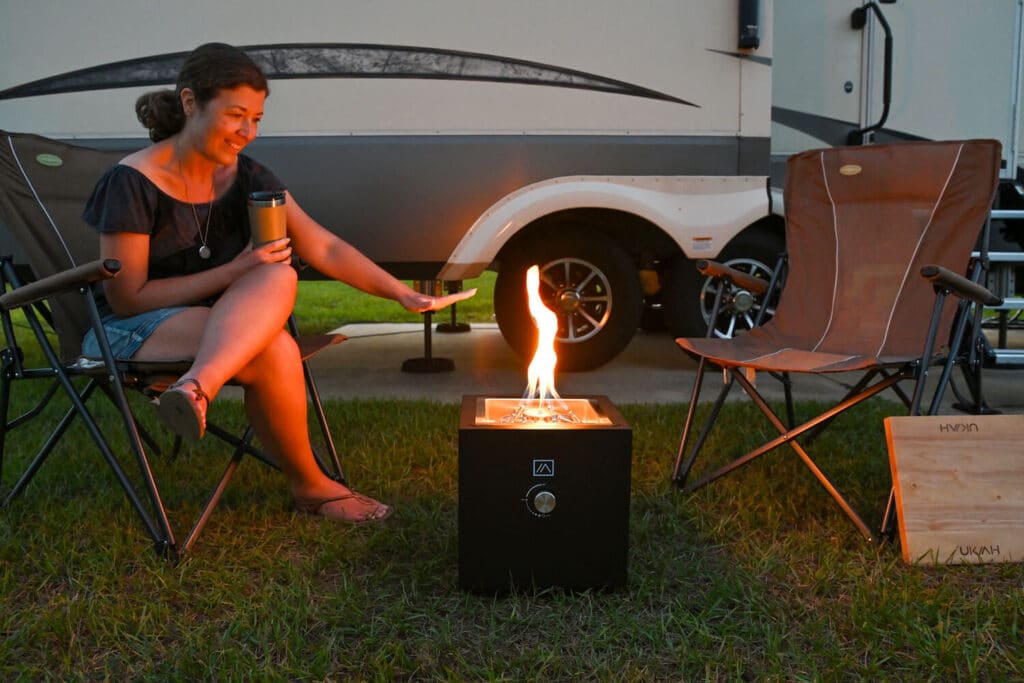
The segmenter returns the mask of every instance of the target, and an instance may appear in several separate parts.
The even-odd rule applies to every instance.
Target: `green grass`
[[[0,679],[523,680],[659,680],[726,679],[827,680],[1022,680],[1024,648],[1021,644],[1024,573],[1019,565],[923,568],[903,565],[896,547],[867,545],[793,455],[779,452],[691,496],[678,493],[666,482],[684,406],[621,405],[634,430],[629,588],[623,592],[569,594],[554,590],[495,599],[462,593],[456,586],[457,405],[420,402],[328,401],[327,409],[354,484],[396,505],[399,513],[383,527],[351,527],[290,514],[282,476],[253,461],[245,462],[191,556],[178,565],[157,559],[124,498],[80,427],[74,428],[26,493],[0,515]],[[880,427],[885,404],[839,420],[816,444],[824,467],[835,474],[862,511],[877,520],[888,489],[886,455]],[[153,464],[175,521],[185,524],[224,463],[224,450],[209,438],[172,461],[155,457]],[[739,450],[757,438],[753,413],[744,406],[728,406],[725,438],[714,443],[718,454]],[[15,433],[9,439],[8,468],[25,465],[28,436]],[[241,423],[240,405],[220,400],[213,414],[228,423]],[[108,428],[113,415],[100,411]]]
[[[397,515],[384,526],[355,527],[292,515],[282,475],[246,459],[190,556],[178,564],[161,561],[81,425],[74,425],[23,496],[0,512],[0,680],[764,680],[1024,680],[1024,568],[1021,564],[933,567],[906,566],[896,546],[867,544],[792,453],[778,451],[692,495],[681,494],[667,481],[685,405],[620,405],[633,430],[629,587],[618,593],[544,591],[497,598],[470,595],[457,589],[457,463],[458,407],[452,403],[329,400],[326,407],[352,484],[397,506]],[[890,482],[881,420],[893,407],[876,400],[833,423],[813,446],[820,463],[872,523],[881,517]],[[165,501],[179,527],[191,520],[224,464],[225,449],[209,437],[174,459],[151,458]],[[727,405],[724,428],[709,447],[714,460],[739,452],[770,432],[749,404]],[[8,433],[1,487],[7,487],[61,413],[51,406],[31,424]],[[241,404],[219,399],[210,414],[222,424],[242,425]],[[107,429],[116,428],[114,414],[98,399],[95,410]],[[139,418],[166,441],[140,401]],[[20,384],[16,406],[41,388]],[[801,414],[818,407],[801,403]]]
[[[423,315],[406,311],[395,302],[382,300],[337,282],[318,280],[304,280],[300,282],[295,311],[295,317],[301,332],[305,334],[322,333],[350,323],[377,322],[422,322]],[[463,289],[477,288],[479,292],[475,296],[456,305],[457,320],[461,322],[494,322],[493,305],[493,290],[496,273],[486,272],[478,278],[464,282]],[[433,314],[436,322],[450,321],[450,308]]]

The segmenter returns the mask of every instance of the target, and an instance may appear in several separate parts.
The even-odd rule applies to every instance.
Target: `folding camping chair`
[[[121,264],[115,260],[99,260],[98,235],[79,216],[99,175],[125,155],[125,151],[99,150],[65,144],[37,136],[0,131],[0,225],[22,254],[3,256],[0,313],[6,343],[0,354],[0,493],[4,507],[23,491],[77,418],[82,421],[143,523],[158,553],[174,558],[190,550],[244,454],[249,454],[275,467],[272,457],[253,445],[251,425],[239,436],[209,421],[206,431],[234,448],[228,465],[183,541],[178,543],[150,465],[146,450],[159,451],[154,440],[136,420],[124,389],[138,390],[150,397],[157,396],[187,368],[190,362],[140,363],[113,359],[91,291],[101,280],[116,276]],[[5,493],[2,488],[5,447],[15,429],[36,420],[55,396],[64,394],[72,403],[23,472]],[[345,340],[341,334],[297,337],[303,361],[308,397],[323,436],[317,456],[324,471],[343,482],[342,468],[307,359],[327,346]],[[119,413],[134,460],[134,468],[124,464],[86,404],[98,388]],[[50,384],[33,408],[16,417],[10,417],[12,386],[23,380],[50,380]],[[16,335],[12,312],[20,309],[45,360],[28,364],[26,358],[39,358],[40,352],[26,353]],[[102,359],[81,358],[81,340],[91,326],[100,338]],[[48,330],[56,335],[60,351],[51,343]],[[296,334],[294,323],[289,322],[291,333]],[[181,440],[175,439],[175,453]]]
[[[987,246],[988,216],[998,181],[1000,146],[996,140],[958,142],[920,142],[807,151],[789,158],[785,191],[787,259],[767,284],[717,264],[703,264],[707,272],[760,289],[766,297],[784,281],[772,319],[743,335],[728,339],[708,338],[679,338],[677,344],[700,359],[672,477],[677,486],[691,492],[786,443],[791,447],[867,539],[875,536],[808,453],[806,443],[836,415],[891,387],[913,414],[920,414],[929,366],[943,366],[927,412],[936,414],[954,366],[966,362],[980,368],[977,351],[981,305],[999,305],[1000,299],[979,285],[986,267],[984,257],[973,264],[973,278],[965,278],[977,240]],[[687,484],[688,477],[733,385],[738,383],[779,432],[778,437]],[[863,374],[842,400],[819,416],[795,426],[789,373],[836,373],[853,371]],[[696,409],[708,364],[719,366],[728,377],[688,453],[687,448],[696,428]],[[746,375],[750,371],[765,371],[783,382],[789,421],[784,423]],[[881,530],[891,532],[892,498]],[[715,321],[724,288],[719,287],[711,318]],[[915,387],[911,398],[900,389],[904,381]]]

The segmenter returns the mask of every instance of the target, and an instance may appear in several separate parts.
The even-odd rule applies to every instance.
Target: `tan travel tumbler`
[[[249,195],[247,204],[253,245],[256,246],[282,238],[286,236],[286,196],[284,191],[257,191]]]

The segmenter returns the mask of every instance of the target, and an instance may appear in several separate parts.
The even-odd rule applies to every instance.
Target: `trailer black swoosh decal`
[[[737,58],[742,60],[749,61],[768,66],[772,66],[772,58],[760,56],[746,53],[725,51],[716,49],[708,48],[708,52],[713,52]]]
[[[771,110],[771,120],[776,123],[797,130],[817,139],[830,146],[840,146],[848,144],[847,139],[848,134],[860,126],[856,122],[840,120],[797,110],[777,106],[773,106]],[[913,134],[888,128],[884,128],[874,133],[874,142],[914,141],[927,139]]]
[[[588,90],[652,99],[695,107],[700,105],[634,84],[561,67],[485,54],[427,48],[364,44],[274,44],[241,47],[263,68],[269,79],[327,78],[393,78],[485,81],[537,85]],[[173,84],[188,52],[178,52],[133,59],[86,68],[30,82],[0,91],[0,100],[104,89]]]

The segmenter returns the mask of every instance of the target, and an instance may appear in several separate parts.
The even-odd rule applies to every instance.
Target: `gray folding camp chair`
[[[927,413],[937,414],[954,366],[968,364],[980,386],[979,325],[982,305],[998,305],[1001,300],[980,285],[986,266],[984,257],[971,264],[971,255],[981,231],[981,245],[988,245],[988,216],[998,181],[1000,146],[997,141],[921,142],[807,151],[789,159],[784,199],[788,260],[767,283],[717,264],[702,264],[707,272],[766,295],[784,282],[772,319],[735,338],[677,338],[678,345],[700,359],[673,474],[674,483],[690,492],[785,444],[791,447],[867,539],[876,537],[807,452],[808,441],[836,415],[889,388],[895,389],[913,415],[921,413],[929,366],[942,367]],[[740,385],[778,431],[778,437],[687,484],[688,476],[734,383]],[[824,413],[797,426],[794,421],[790,374],[864,373],[842,401]],[[783,381],[789,424],[780,418],[745,374],[750,370],[766,372]],[[728,377],[695,439],[697,407],[708,364],[723,368]],[[881,529],[891,533],[892,498]],[[910,398],[899,389],[904,381],[915,386]],[[723,289],[719,288],[712,319],[716,317]]]
[[[136,390],[155,397],[187,369],[189,362],[141,363],[113,359],[91,290],[100,280],[116,276],[121,264],[115,260],[99,260],[98,235],[79,216],[100,174],[124,156],[124,151],[100,150],[66,144],[37,136],[0,132],[0,224],[21,254],[3,256],[0,309],[6,346],[0,352],[0,490],[4,507],[20,494],[55,449],[70,424],[81,419],[141,519],[159,554],[178,558],[192,547],[242,457],[248,454],[274,466],[273,458],[252,444],[253,428],[238,436],[209,421],[206,431],[234,448],[226,469],[183,541],[178,542],[150,467],[148,452],[157,450],[155,440],[140,427],[124,390]],[[64,394],[71,404],[9,491],[3,491],[3,467],[7,443],[17,434],[16,429],[32,422],[55,397]],[[297,337],[303,361],[308,394],[322,437],[317,445],[320,466],[330,475],[343,482],[342,468],[307,360],[315,353],[345,338],[341,334]],[[131,466],[113,448],[87,405],[96,390],[108,397],[120,415],[134,462]],[[18,416],[10,416],[12,386],[23,380],[50,380],[49,387],[33,408]],[[21,311],[40,351],[28,353],[15,333],[13,311]],[[82,358],[81,341],[90,326],[100,339],[102,359]],[[53,346],[47,331],[55,333],[59,349]],[[42,363],[27,363],[26,358],[37,358],[42,352]]]

